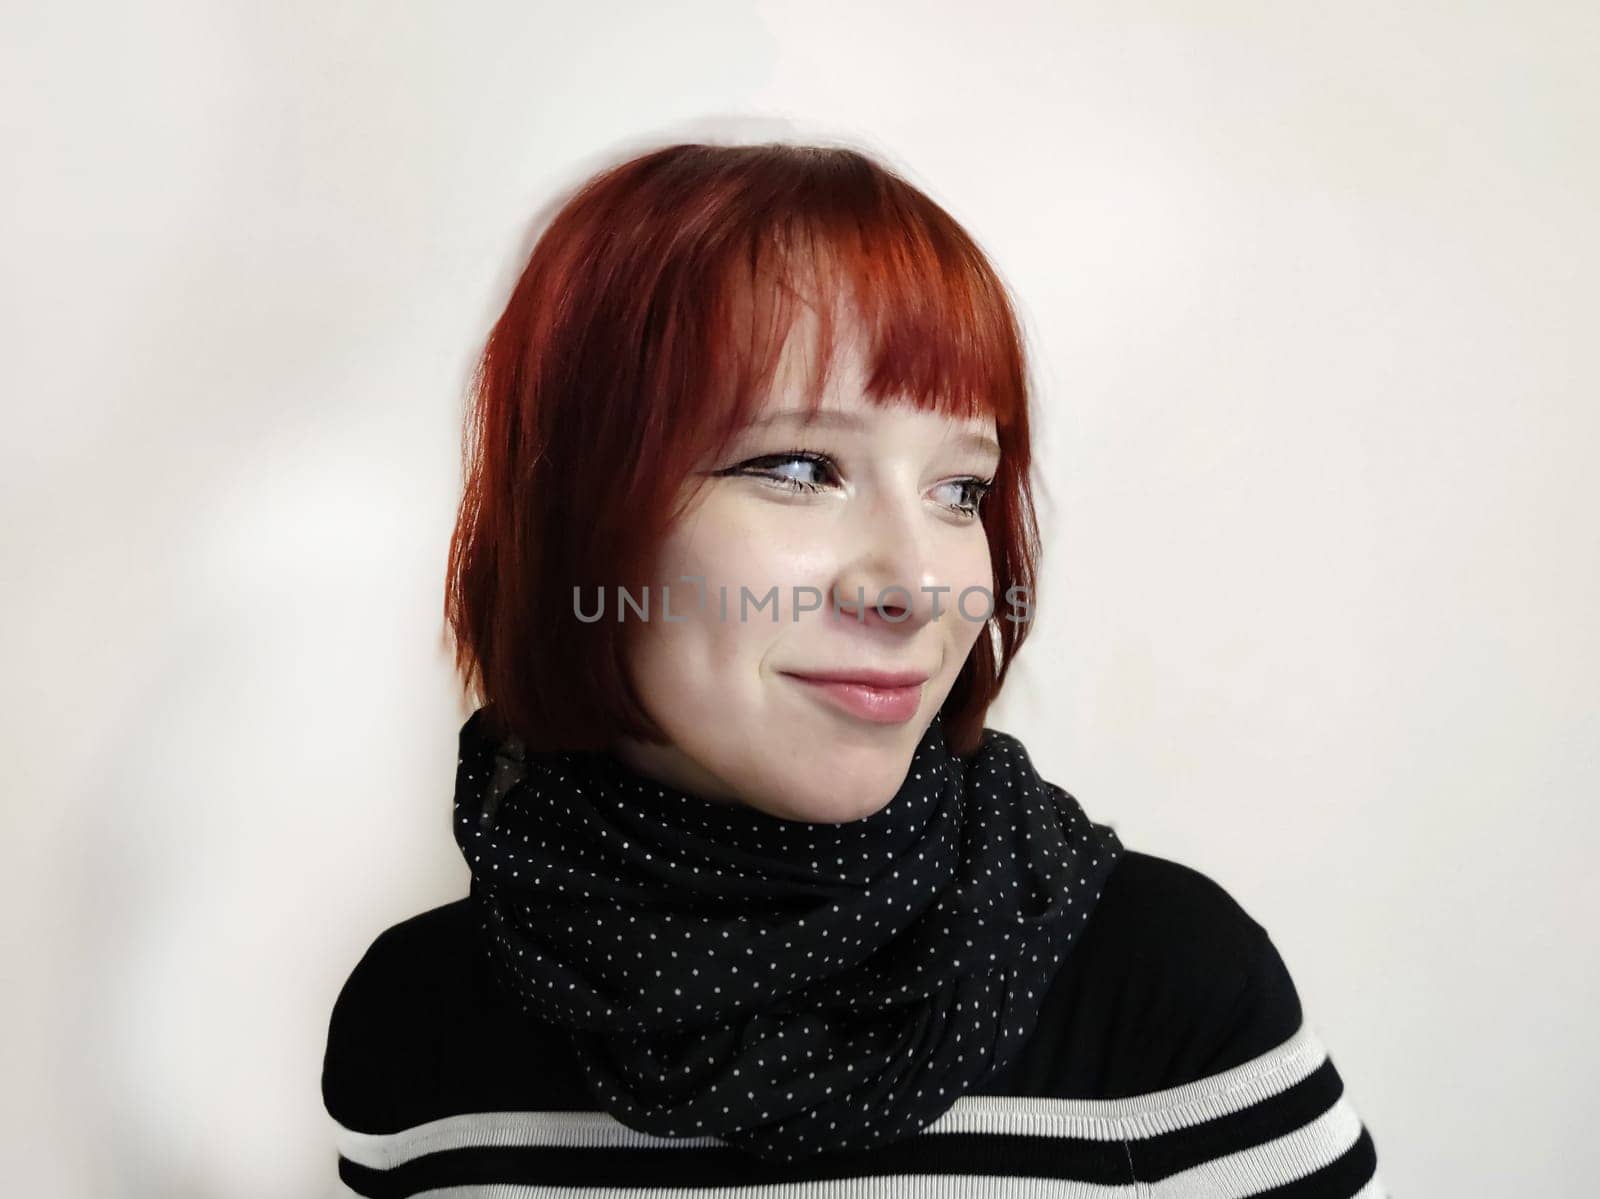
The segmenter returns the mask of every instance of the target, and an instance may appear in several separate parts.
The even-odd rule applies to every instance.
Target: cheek
[[[741,669],[750,651],[740,638],[741,626],[718,620],[714,606],[707,609],[695,607],[691,592],[674,587],[671,594],[671,621],[666,620],[653,600],[650,620],[639,627],[632,653],[640,686],[655,698],[679,703],[713,689],[725,689]]]
[[[986,540],[979,538],[952,562],[948,579],[952,590],[944,597],[955,618],[954,633],[963,651],[970,649],[984,629],[986,613],[1001,614],[1005,609],[1005,598],[995,591],[993,570]],[[972,588],[977,588],[969,593],[963,602],[962,593]]]
[[[691,524],[671,542],[662,560],[674,580],[679,573],[703,578],[704,601],[709,611],[720,612],[725,603],[726,619],[739,633],[741,603],[750,616],[742,631],[767,627],[769,641],[790,617],[787,608],[795,585],[820,586],[836,565],[837,541],[824,522],[803,519],[799,513],[730,490],[710,500]],[[769,594],[775,587],[782,620],[774,622]],[[682,587],[687,595],[692,583],[673,584],[675,592]]]
[[[968,541],[964,543],[956,572],[962,580],[962,587],[977,586],[992,589],[994,583],[991,557],[986,536],[980,530],[974,532]]]
[[[761,663],[785,626],[771,619],[771,606],[757,611],[751,604],[746,620],[739,619],[741,587],[759,598],[785,573],[784,554],[772,555],[770,538],[753,537],[706,512],[684,532],[665,541],[657,557],[651,596],[650,619],[639,629],[634,647],[635,667],[641,688],[675,704],[696,703],[698,695],[725,695],[757,680]],[[672,620],[664,619],[661,597],[668,595]]]

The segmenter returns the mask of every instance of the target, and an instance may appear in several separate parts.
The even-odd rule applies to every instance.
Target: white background
[[[4,948],[2,1130],[8,1194],[203,1199],[324,1194],[336,1164],[318,1082],[329,1008],[350,967],[382,928],[467,890],[448,819],[460,719],[441,615],[467,370],[555,198],[601,165],[665,141],[824,138],[854,143],[904,172],[965,222],[1017,293],[1036,357],[1047,560],[1038,628],[992,718],[1128,844],[1205,870],[1270,930],[1379,1150],[1381,1173],[1396,1195],[1578,1195],[1599,1166],[1595,800],[1600,791],[1600,487],[1597,9],[1586,3],[527,3],[4,4],[2,353]]]

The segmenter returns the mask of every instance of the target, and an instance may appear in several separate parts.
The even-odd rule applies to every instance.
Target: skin
[[[672,621],[661,619],[659,585],[651,588],[651,617],[642,625],[628,665],[643,702],[671,739],[667,746],[623,738],[611,748],[632,769],[702,798],[748,805],[781,819],[839,824],[864,818],[885,806],[905,781],[916,745],[945,700],[984,625],[961,614],[955,600],[966,587],[995,588],[987,538],[974,509],[999,460],[998,447],[966,444],[962,435],[995,436],[994,418],[954,419],[902,404],[876,406],[862,394],[863,360],[853,342],[845,345],[822,402],[826,415],[807,425],[797,379],[802,360],[786,350],[766,404],[728,452],[704,467],[704,489],[659,548],[653,577],[669,584]],[[835,708],[785,672],[847,669],[915,670],[928,675],[915,716],[903,724],[872,724]],[[740,586],[759,598],[778,585],[778,621],[770,604],[739,617]],[[796,610],[794,586],[814,586],[810,611]],[[801,414],[764,426],[757,422],[792,408]],[[981,616],[986,600],[974,594],[966,610]],[[798,451],[828,456],[832,464],[793,456]],[[705,578],[703,595],[682,574]],[[726,618],[720,613],[719,587],[727,587]]]

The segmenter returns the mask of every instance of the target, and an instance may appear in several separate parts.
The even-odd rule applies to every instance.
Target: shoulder
[[[1175,986],[1232,989],[1243,983],[1267,933],[1222,884],[1194,867],[1148,853],[1128,849],[1109,875],[1085,932],[1105,962],[1118,961],[1126,968],[1162,976]]]
[[[444,985],[468,960],[474,927],[468,899],[459,899],[396,922],[376,935],[351,969],[336,999],[330,1019],[331,1031],[375,1041],[405,1031],[405,1021],[414,1019],[430,1000],[444,1000]]]
[[[1233,1067],[1285,1043],[1303,1022],[1299,996],[1268,933],[1219,882],[1194,867],[1151,854],[1126,849],[1104,884],[1094,912],[1060,966],[1048,993],[1025,1065],[1008,1080],[1022,1094],[1116,1098],[1177,1086]]]
[[[368,1129],[389,1092],[398,1054],[413,1038],[426,1005],[428,981],[449,977],[456,949],[469,920],[465,900],[439,906],[394,924],[377,934],[350,970],[337,995],[330,1014],[320,1082],[326,1109],[347,1127]]]
[[[527,1016],[498,986],[480,948],[480,918],[469,896],[400,920],[376,935],[345,978],[330,1012],[321,1075],[323,1106],[344,1128],[371,1133],[389,1132],[460,1112],[487,1109],[528,1110],[569,1105],[582,1093],[580,1080],[559,1031]]]

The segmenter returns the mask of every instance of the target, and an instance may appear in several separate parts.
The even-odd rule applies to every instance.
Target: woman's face
[[[976,506],[999,461],[993,417],[960,421],[899,404],[877,407],[863,396],[860,352],[846,347],[814,421],[808,424],[794,371],[799,364],[786,353],[766,405],[721,459],[704,464],[704,490],[658,550],[647,621],[629,611],[637,638],[629,664],[641,700],[672,741],[665,747],[624,738],[613,750],[636,770],[703,798],[741,802],[783,819],[835,823],[859,820],[884,807],[904,781],[917,743],[944,701],[995,603],[991,558]],[[819,685],[797,675],[899,673],[922,682],[894,691]],[[661,613],[661,582],[670,586],[670,620]]]

